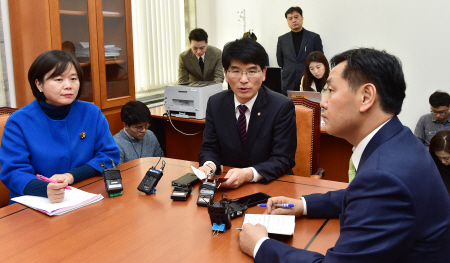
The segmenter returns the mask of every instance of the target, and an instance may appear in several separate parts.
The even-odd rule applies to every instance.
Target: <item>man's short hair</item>
[[[150,123],[151,119],[151,115],[148,107],[143,103],[139,101],[130,101],[124,105],[121,111],[121,116],[122,122],[125,122],[128,126],[147,122]]]
[[[193,39],[194,40],[199,42],[202,41],[208,42],[208,35],[205,30],[204,30],[200,28],[195,28],[197,29],[193,29],[189,34],[189,41],[190,43]]]
[[[346,61],[347,65],[344,70],[342,76],[348,82],[351,89],[355,91],[362,85],[368,83],[372,83],[376,88],[381,107],[384,112],[396,115],[400,113],[403,101],[405,97],[406,84],[400,60],[396,57],[384,51],[379,51],[372,48],[360,48],[346,51],[333,57],[330,62],[332,68],[342,62]]]
[[[450,104],[450,96],[448,93],[440,91],[436,91],[430,96],[429,101],[430,105],[435,108],[436,108],[443,106],[447,106],[447,108]]]
[[[292,14],[293,12],[297,12],[302,16],[303,16],[302,11],[302,9],[300,7],[296,6],[294,7],[290,7],[285,13],[285,17],[286,19],[288,14]]]
[[[259,65],[261,69],[265,69],[267,62],[267,54],[264,48],[257,42],[250,38],[242,38],[229,43],[224,49],[222,56],[222,63],[225,70],[229,68],[232,60],[237,60],[245,64],[253,63],[254,64]]]

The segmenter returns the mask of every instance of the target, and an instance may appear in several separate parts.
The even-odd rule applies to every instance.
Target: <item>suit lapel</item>
[[[234,101],[234,93],[230,90],[229,92],[230,96],[226,98],[226,101],[224,105],[225,107],[223,113],[223,123],[227,123],[226,128],[232,145],[235,150],[235,152],[239,154],[240,155],[236,157],[238,158],[244,158],[244,151],[241,142],[237,127],[236,111]]]
[[[248,159],[251,151],[264,123],[267,113],[264,109],[266,102],[266,90],[265,86],[262,86],[259,91],[255,102],[252,109],[251,114],[247,135],[247,142],[245,148],[245,156],[246,160]]]
[[[191,49],[189,52],[189,60],[192,66],[195,70],[198,75],[199,76],[203,76],[203,75],[200,68],[197,57],[195,55],[192,51]]]
[[[296,52],[294,47],[293,40],[292,32],[289,32],[287,36],[287,42],[286,40],[288,47],[289,51],[290,49],[290,55],[291,53],[294,58],[295,61],[296,57]]]
[[[298,55],[299,58],[302,54],[302,53],[306,55],[305,51],[305,47],[306,47],[310,37],[309,31],[307,31],[307,30],[303,28],[304,32],[303,33],[302,41]]]
[[[206,73],[210,70],[212,63],[213,58],[213,54],[210,50],[210,48],[207,48],[205,56],[205,61],[204,70],[203,79],[205,79]]]
[[[386,123],[375,135],[370,141],[364,150],[364,151],[361,157],[358,170],[362,167],[364,163],[378,147],[395,135],[402,130],[403,126],[396,115],[391,120]]]

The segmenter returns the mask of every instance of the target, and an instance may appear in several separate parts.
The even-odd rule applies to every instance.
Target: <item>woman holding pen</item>
[[[120,155],[119,149],[110,132],[108,122],[98,107],[91,103],[78,100],[83,88],[83,82],[82,69],[76,58],[70,53],[53,49],[42,54],[32,63],[28,73],[28,78],[35,100],[17,111],[10,116],[5,126],[1,142],[0,157],[1,168],[0,179],[11,191],[11,198],[23,195],[47,196],[52,203],[61,202],[64,198],[65,186],[102,174],[100,164],[104,163],[111,166],[110,158],[118,164]],[[42,181],[36,178],[37,173],[51,180]]]

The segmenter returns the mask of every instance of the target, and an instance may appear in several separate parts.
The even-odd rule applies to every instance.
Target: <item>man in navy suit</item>
[[[267,238],[267,231],[262,225],[245,224],[240,235],[241,249],[249,255],[255,257],[255,262],[323,262],[448,262],[450,258],[450,199],[437,169],[431,157],[421,143],[408,128],[402,125],[396,115],[400,113],[405,94],[406,86],[400,62],[397,58],[382,51],[363,48],[347,51],[334,57],[330,62],[334,67],[328,79],[329,93],[322,99],[321,106],[325,109],[323,116],[328,133],[345,139],[355,146],[349,171],[356,170],[356,174],[347,189],[321,194],[306,195],[298,199],[279,197],[269,199],[266,213],[279,214],[305,215],[311,217],[340,218],[340,236],[334,247],[329,249],[325,255],[291,247],[283,243]],[[296,207],[289,209],[273,209],[272,204],[293,203]]]
[[[214,95],[209,98],[207,106],[203,141],[199,155],[200,170],[208,174],[211,169],[219,173],[221,165],[236,167],[226,174],[227,181],[222,183],[223,187],[235,188],[249,181],[264,183],[271,181],[287,173],[292,173],[291,169],[295,164],[295,153],[297,144],[296,133],[296,121],[294,103],[284,96],[270,90],[261,84],[265,78],[267,57],[264,48],[257,42],[248,37],[229,43],[224,51],[222,59],[226,81],[230,84],[231,89]]]
[[[285,14],[288,24],[292,31],[283,35],[278,38],[277,49],[276,55],[278,64],[283,70],[282,76],[283,84],[283,91],[286,95],[287,90],[293,90],[295,83],[299,79],[305,68],[305,62],[307,57],[311,52],[316,51],[324,52],[321,39],[319,35],[303,28],[303,21],[302,8],[298,7],[292,7],[287,10]]]

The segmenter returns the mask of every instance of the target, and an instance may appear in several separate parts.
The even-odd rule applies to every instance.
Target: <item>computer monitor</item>
[[[283,94],[282,75],[282,69],[279,67],[267,67],[265,82],[261,83],[273,91]]]

